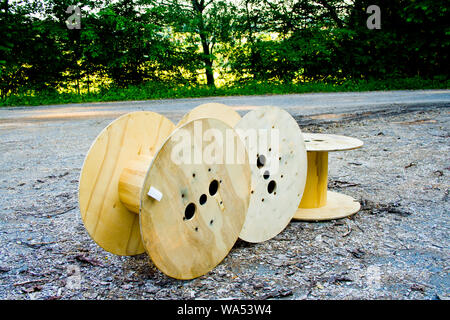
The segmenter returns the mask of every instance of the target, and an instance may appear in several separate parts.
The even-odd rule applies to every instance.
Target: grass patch
[[[141,100],[180,98],[188,98],[222,96],[278,94],[310,93],[317,92],[348,92],[394,90],[441,89],[449,89],[450,80],[430,80],[418,78],[407,78],[405,79],[373,80],[350,80],[339,83],[309,82],[296,84],[288,83],[251,82],[246,84],[225,86],[214,88],[206,86],[173,86],[151,82],[138,86],[131,86],[127,88],[119,88],[113,87],[100,89],[98,93],[83,94],[79,95],[74,93],[40,92],[29,90],[20,94],[8,96],[0,100],[0,106],[34,106],[38,105],[95,102]]]

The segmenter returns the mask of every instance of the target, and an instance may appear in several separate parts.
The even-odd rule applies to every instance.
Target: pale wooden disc
[[[235,110],[228,106],[224,104],[218,103],[206,103],[196,107],[186,114],[184,116],[176,126],[179,127],[190,121],[199,119],[204,118],[211,118],[218,119],[224,122],[230,126],[234,128],[235,126],[241,118],[239,114]]]
[[[142,192],[140,218],[142,239],[146,250],[154,264],[165,274],[176,279],[190,279],[198,277],[210,271],[225,258],[238,238],[248,209],[251,180],[250,168],[244,145],[231,127],[218,119],[202,119],[190,122],[175,130],[156,155],[147,174]],[[222,159],[221,163],[206,163],[205,158],[193,163],[177,162],[180,142],[184,137],[188,143],[188,150],[192,150],[192,157],[208,154],[213,146],[222,150],[222,144],[217,138],[200,145],[197,133],[194,140],[193,135],[199,123],[204,132],[212,129],[225,137],[227,131],[234,135],[235,144],[230,144],[234,150],[240,154],[241,163],[228,164]],[[162,193],[162,198],[159,202],[146,194],[152,187]],[[218,188],[216,193],[210,194],[210,185],[216,181]],[[186,214],[190,206],[195,206],[195,212],[192,217]]]
[[[361,140],[355,138],[339,135],[329,134],[307,133],[302,134],[304,137],[307,151],[329,151],[327,152],[349,150],[359,148],[364,144]]]
[[[284,230],[294,215],[302,197],[306,182],[307,168],[307,161],[306,150],[301,131],[298,125],[288,112],[276,107],[262,107],[247,113],[236,126],[236,130],[246,144],[252,172],[252,189],[249,207],[244,225],[239,238],[254,243],[265,241],[274,237]],[[258,143],[252,142],[252,138],[246,137],[246,133],[251,135],[251,132],[259,132],[263,133],[258,138]],[[256,160],[263,155],[267,160],[263,166]],[[264,129],[267,134],[267,145],[264,145]],[[278,132],[278,137],[271,138],[271,132]],[[269,176],[264,176],[265,171],[269,171]],[[277,153],[277,144],[279,148]]]
[[[360,210],[360,203],[351,197],[347,195],[330,191],[327,191],[327,202],[325,206],[317,208],[307,209],[299,207],[293,219],[299,220],[308,221],[314,221],[329,220],[338,219],[353,215]]]
[[[91,146],[83,165],[79,182],[79,204],[82,220],[89,234],[96,243],[107,251],[119,255],[136,255],[144,252],[140,234],[138,215],[127,210],[119,199],[118,188],[118,182],[121,173],[128,161],[139,155],[147,155],[152,156],[174,129],[174,124],[165,117],[156,113],[139,111],[124,115],[109,124],[98,136]]]

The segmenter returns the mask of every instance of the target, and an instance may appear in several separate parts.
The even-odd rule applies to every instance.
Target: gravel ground
[[[450,117],[448,106],[417,108],[396,113],[369,113],[355,117],[335,118],[331,116],[297,119],[303,131],[341,134],[361,138],[366,143],[362,149],[330,154],[329,188],[350,195],[362,201],[363,209],[353,217],[335,221],[317,223],[293,222],[274,239],[260,244],[249,244],[239,240],[221,264],[205,276],[189,281],[181,281],[168,278],[155,268],[145,254],[134,257],[118,257],[105,252],[94,243],[84,229],[77,204],[78,179],[84,157],[93,139],[112,119],[91,118],[44,121],[5,122],[0,128],[1,143],[0,148],[0,299],[210,299],[223,298],[248,299],[450,299],[449,258],[449,157]]]

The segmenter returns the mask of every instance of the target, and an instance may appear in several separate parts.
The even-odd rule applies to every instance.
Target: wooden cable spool
[[[296,212],[303,194],[306,182],[307,166],[306,149],[301,131],[298,125],[288,112],[276,107],[262,107],[249,112],[242,118],[230,107],[220,104],[206,104],[195,108],[184,117],[178,125],[189,119],[197,119],[205,117],[218,117],[234,127],[244,142],[248,153],[252,175],[252,185],[249,205],[244,226],[240,234],[240,238],[248,242],[258,243],[271,239],[284,230]],[[278,137],[272,139],[267,137],[267,144],[263,143],[264,135],[257,135],[256,140],[253,141],[245,134],[252,130],[256,132],[278,132]],[[278,151],[273,147],[278,145]]]
[[[150,165],[152,157],[175,128],[174,124],[167,118],[156,113],[139,111],[127,114],[118,118],[104,128],[94,141],[87,154],[82,169],[79,182],[79,206],[82,219],[88,233],[97,244],[107,251],[117,255],[133,255],[140,254],[145,251],[141,239],[138,214],[139,210],[139,199],[135,195],[143,176]],[[125,182],[127,173],[138,172],[134,177],[134,181]]]
[[[359,148],[363,145],[362,141],[358,139],[339,135],[305,133],[304,137],[307,151],[308,165],[306,185],[303,197],[294,218],[297,220],[312,221],[329,220],[343,218],[352,215],[360,210],[360,204],[350,196],[330,191],[327,189],[328,183],[328,152],[348,150]]]
[[[115,120],[101,132],[89,150],[84,163],[80,179],[79,194],[80,212],[87,231],[97,244],[109,252],[120,255],[134,255],[146,251],[156,266],[167,275],[179,279],[191,279],[205,274],[222,261],[237,240],[244,222],[250,199],[251,174],[247,154],[243,145],[232,128],[219,119],[204,119],[188,122],[177,129],[167,118],[152,112],[133,112]],[[224,158],[231,149],[241,161],[229,164],[219,157],[212,157],[212,162],[202,158],[196,162],[199,152],[203,155],[222,148]],[[204,134],[209,131],[219,135],[235,135],[234,145],[224,147],[220,139],[210,139],[203,144]],[[180,144],[185,139],[182,155],[191,150],[194,157],[193,162],[179,157]]]

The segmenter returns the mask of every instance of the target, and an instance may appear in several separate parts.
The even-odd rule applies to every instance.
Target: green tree
[[[160,6],[164,8],[163,14],[164,22],[166,25],[172,28],[172,32],[182,35],[186,35],[185,40],[190,44],[192,48],[201,47],[201,52],[199,58],[204,64],[206,78],[208,86],[215,86],[214,73],[215,47],[221,43],[232,41],[232,35],[235,16],[235,6],[231,1],[197,0],[154,0],[155,9]]]

